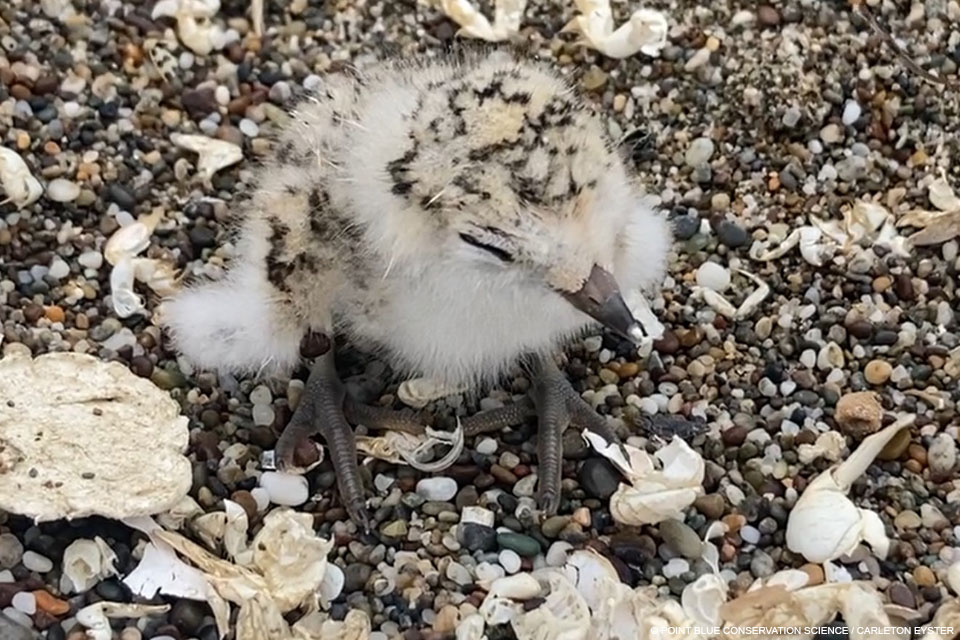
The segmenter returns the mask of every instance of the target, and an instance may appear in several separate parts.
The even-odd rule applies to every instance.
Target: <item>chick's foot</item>
[[[563,457],[562,442],[563,433],[571,425],[597,433],[610,443],[620,443],[619,438],[604,417],[595,412],[578,394],[564,376],[552,358],[532,357],[528,365],[533,385],[529,398],[522,402],[477,414],[463,420],[464,436],[499,430],[505,427],[520,424],[530,415],[538,415],[538,504],[546,515],[554,515],[559,508],[561,496],[562,462]]]
[[[369,532],[372,524],[366,505],[366,496],[357,461],[357,446],[352,424],[361,424],[372,429],[390,429],[415,434],[424,433],[425,429],[413,412],[367,406],[353,400],[347,393],[335,369],[333,347],[317,358],[305,385],[299,406],[281,435],[276,447],[276,464],[279,471],[292,470],[298,467],[295,461],[297,451],[314,434],[320,434],[326,442],[335,472],[342,503],[353,521],[365,531]]]

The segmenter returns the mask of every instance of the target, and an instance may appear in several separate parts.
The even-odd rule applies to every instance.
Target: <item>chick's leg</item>
[[[555,514],[559,507],[561,495],[562,461],[562,440],[564,431],[572,424],[582,429],[589,429],[612,443],[619,443],[619,439],[603,417],[595,412],[578,394],[564,376],[552,358],[536,356],[530,358],[528,367],[533,385],[530,400],[480,413],[463,421],[464,434],[468,436],[500,429],[521,423],[530,415],[538,415],[538,502],[542,510],[549,515]]]
[[[313,434],[319,433],[327,443],[336,475],[338,487],[343,504],[351,518],[357,525],[369,531],[371,521],[365,505],[365,492],[359,472],[356,443],[353,431],[344,414],[345,389],[336,372],[334,362],[334,351],[332,345],[325,353],[317,358],[306,383],[300,403],[291,420],[284,430],[276,446],[277,467],[281,470],[297,467],[294,460],[298,447]]]

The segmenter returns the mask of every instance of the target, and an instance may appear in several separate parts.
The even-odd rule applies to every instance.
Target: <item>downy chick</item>
[[[561,434],[571,422],[616,440],[604,419],[589,408],[561,374],[552,358],[565,342],[597,322],[634,341],[644,335],[620,294],[657,286],[662,281],[671,235],[665,218],[641,205],[639,192],[603,126],[556,73],[543,66],[496,54],[448,61],[388,64],[327,78],[325,86],[295,111],[293,124],[279,137],[273,156],[259,172],[255,193],[243,206],[235,258],[225,279],[189,288],[165,304],[165,319],[176,347],[200,367],[240,374],[289,374],[301,359],[300,341],[309,331],[326,337],[326,351],[316,359],[300,405],[276,446],[279,466],[291,469],[296,445],[317,431],[328,441],[344,506],[358,524],[369,526],[350,421],[374,428],[411,427],[409,416],[396,418],[347,398],[333,365],[333,337],[381,349],[394,369],[452,385],[489,383],[521,360],[535,380],[531,402],[477,415],[464,426],[472,434],[520,422],[533,410],[539,415],[539,502],[547,513],[555,512],[560,503]]]

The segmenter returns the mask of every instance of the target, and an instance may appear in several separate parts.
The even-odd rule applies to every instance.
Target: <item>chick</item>
[[[274,155],[259,171],[256,189],[241,210],[235,257],[224,279],[190,287],[166,303],[164,314],[175,347],[200,367],[236,374],[287,375],[301,362],[301,340],[308,334],[322,338],[301,402],[276,447],[279,466],[292,469],[296,445],[318,431],[328,443],[344,507],[360,526],[369,526],[351,422],[374,428],[418,428],[409,415],[395,416],[349,399],[334,370],[333,345],[335,337],[380,350],[395,370],[453,386],[490,384],[519,361],[529,369],[533,382],[532,402],[479,414],[464,422],[468,434],[515,424],[533,411],[539,416],[539,504],[546,513],[555,513],[560,503],[561,433],[571,422],[617,440],[605,421],[580,398],[553,361],[563,344],[597,322],[635,342],[645,335],[620,294],[660,285],[672,236],[665,218],[647,208],[602,123],[554,70],[507,55],[493,54],[406,63],[380,63],[365,70],[336,75],[295,111],[292,124],[279,136]]]

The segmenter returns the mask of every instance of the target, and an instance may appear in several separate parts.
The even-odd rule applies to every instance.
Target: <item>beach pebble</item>
[[[75,200],[80,194],[80,186],[76,183],[65,179],[59,178],[51,181],[47,186],[47,197],[56,202],[69,202]]]
[[[458,488],[456,481],[448,477],[439,476],[437,477],[425,478],[419,481],[416,486],[416,493],[428,501],[445,502],[450,500],[456,495]]]
[[[48,558],[33,551],[27,551],[23,554],[22,563],[26,569],[39,573],[47,573],[53,569],[53,562]]]
[[[305,477],[298,475],[267,471],[263,473],[260,480],[260,485],[267,493],[271,502],[278,505],[289,506],[295,506],[305,503],[309,498],[309,486]]]
[[[521,558],[517,553],[509,549],[504,549],[499,553],[498,560],[500,564],[506,572],[508,574],[515,574],[521,569]]]
[[[731,276],[729,270],[714,262],[709,261],[704,263],[697,269],[696,276],[697,285],[718,292],[723,292],[729,287],[731,280]]]

